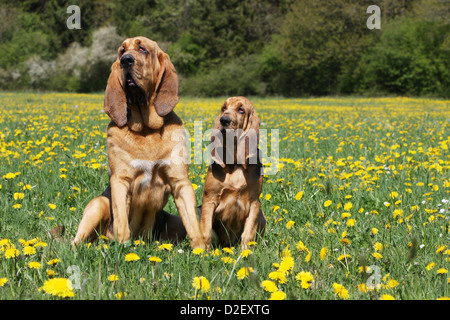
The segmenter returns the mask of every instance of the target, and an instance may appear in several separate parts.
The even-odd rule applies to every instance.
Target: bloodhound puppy
[[[195,194],[191,183],[188,178],[188,161],[174,161],[174,149],[187,155],[184,127],[179,117],[172,111],[178,102],[178,75],[168,55],[160,49],[157,43],[144,37],[127,38],[118,49],[118,59],[113,63],[105,92],[104,110],[112,120],[107,129],[108,158],[110,175],[110,185],[101,196],[94,198],[86,207],[73,243],[77,243],[83,240],[93,240],[100,234],[122,242],[138,237],[157,237],[176,241],[184,239],[187,232],[192,248],[204,248],[204,243],[197,218]],[[173,195],[180,217],[171,215],[163,210],[168,200],[169,193]]]
[[[256,114],[255,108],[249,100],[244,97],[231,97],[226,100],[221,109],[221,113],[217,116],[211,138],[210,148],[212,162],[208,169],[202,199],[200,225],[207,248],[210,248],[213,231],[220,246],[229,246],[241,241],[241,248],[246,248],[248,243],[254,239],[257,233],[262,237],[264,233],[266,223],[259,199],[263,183],[262,166],[258,146],[260,121]]]

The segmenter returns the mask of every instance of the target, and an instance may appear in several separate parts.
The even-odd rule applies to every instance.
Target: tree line
[[[450,3],[446,0],[268,0],[172,0],[98,1],[28,0],[17,2],[13,0],[0,0],[0,85],[3,90],[42,90],[80,92],[104,91],[111,64],[116,57],[118,47],[124,38],[142,35],[156,41],[170,56],[180,76],[180,89],[182,94],[196,96],[258,95],[307,96],[336,95],[398,95],[450,97]],[[66,23],[69,15],[66,11],[69,5],[79,5],[81,16],[81,29],[68,29]],[[366,24],[370,14],[365,11],[373,4],[380,8],[380,29],[369,29]]]

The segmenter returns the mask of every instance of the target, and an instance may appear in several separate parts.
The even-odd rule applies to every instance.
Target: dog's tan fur
[[[261,173],[261,164],[258,153],[257,146],[249,147],[244,144],[233,143],[233,155],[227,150],[223,150],[223,158],[219,159],[217,150],[213,150],[211,154],[213,162],[209,167],[205,181],[204,192],[202,200],[200,225],[206,245],[209,249],[212,241],[212,231],[216,233],[219,244],[223,246],[230,246],[240,241],[242,248],[246,248],[248,243],[254,239],[257,234],[263,236],[266,222],[259,199],[262,187],[263,177]],[[221,112],[215,121],[214,128],[216,132],[225,136],[225,130],[235,131],[241,128],[242,134],[236,140],[242,142],[249,137],[246,133],[253,132],[255,144],[259,138],[259,131],[260,121],[253,106],[249,100],[243,97],[233,97],[227,99],[222,107]],[[230,122],[225,128],[221,123],[220,119],[224,116],[228,117]],[[248,161],[253,157],[257,157],[257,161]],[[227,145],[224,138],[223,146]]]
[[[93,199],[86,207],[73,243],[95,239],[98,233],[121,242],[137,237],[150,237],[156,234],[161,238],[175,241],[183,239],[187,232],[192,248],[203,248],[204,244],[196,214],[196,200],[192,185],[188,178],[188,163],[175,163],[171,157],[173,149],[187,153],[182,142],[185,137],[184,127],[181,120],[172,110],[178,102],[178,76],[168,55],[161,50],[155,41],[142,37],[126,39],[118,51],[118,59],[113,63],[105,94],[104,110],[112,118],[107,130],[108,157],[110,174],[110,187],[100,196]],[[171,193],[173,195],[180,218],[162,211]],[[132,65],[126,67],[121,59],[130,54],[134,61]]]

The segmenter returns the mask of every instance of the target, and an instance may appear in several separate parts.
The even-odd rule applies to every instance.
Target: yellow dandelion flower
[[[236,260],[230,257],[222,257],[221,259],[224,263],[233,264],[235,261]]]
[[[128,295],[127,294],[126,292],[119,292],[115,294],[114,297],[120,300]]]
[[[305,256],[305,262],[307,262],[307,263],[311,260],[311,256],[312,256],[311,252],[307,252],[309,253]]]
[[[205,277],[201,276],[199,277],[194,277],[192,281],[192,285],[195,289],[206,293],[207,292],[210,290],[210,284],[208,280]]]
[[[253,253],[252,250],[248,249],[244,249],[243,251],[242,249],[241,256],[244,258],[246,258]]]
[[[14,193],[13,196],[14,200],[20,200],[24,199],[24,195],[25,197],[24,193]]]
[[[282,291],[275,291],[274,293],[273,291],[269,299],[270,300],[284,300],[286,298],[286,294]]]
[[[125,261],[136,261],[140,259],[140,257],[135,253],[129,253],[125,255]]]
[[[12,179],[16,177],[16,174],[12,173],[8,173],[5,175],[3,175],[3,179]]]
[[[250,275],[250,273],[254,272],[254,269],[251,267],[243,267],[237,271],[237,278],[240,280],[242,280],[246,278]]]
[[[397,300],[391,295],[387,294],[383,294],[380,298],[380,300]]]
[[[196,248],[192,250],[193,254],[198,255],[202,254],[204,251],[204,249],[200,248]]]
[[[266,194],[265,196],[265,200],[270,200],[272,196],[271,194]]]
[[[234,254],[234,248],[225,247],[221,249],[226,253],[230,254]]]
[[[114,274],[110,274],[112,275],[108,276],[107,280],[112,281],[110,282],[118,281],[119,279],[118,275]]]
[[[275,282],[270,280],[266,280],[262,281],[261,285],[265,291],[270,292],[274,292],[278,291],[278,288]]]
[[[332,203],[332,201],[330,200],[326,200],[323,205],[325,206],[323,207],[329,207]]]
[[[17,257],[20,253],[20,251],[14,248],[9,248],[5,250],[4,255],[5,258],[8,259]]]
[[[23,250],[22,249],[24,255],[32,255],[36,253],[36,249],[33,247],[28,245],[24,247]]]
[[[326,259],[328,251],[328,248],[324,247],[320,250],[320,258],[322,261]]]
[[[302,191],[298,192],[295,196],[295,198],[297,201],[301,200],[304,194],[304,191]]]
[[[297,249],[302,252],[309,252],[308,248],[306,247],[302,241],[298,241],[296,245]]]
[[[287,282],[289,280],[286,277],[285,273],[277,270],[278,271],[273,271],[268,274],[270,275],[268,275],[270,279],[278,281],[278,282],[283,284]]]
[[[340,255],[337,259],[339,261],[341,261],[347,259],[351,259],[351,255],[349,254],[344,254]]]
[[[173,244],[169,243],[167,243],[159,245],[158,249],[161,250],[165,250],[169,251],[173,250]]]
[[[432,262],[430,263],[426,266],[426,268],[428,271],[434,268],[436,264],[437,263]]]
[[[8,279],[6,278],[0,278],[0,286],[3,287],[8,281]]]
[[[42,289],[45,293],[65,298],[68,297],[72,297],[76,294],[73,291],[72,283],[69,279],[61,278],[54,278],[45,281],[43,286],[39,289],[41,291]]]
[[[375,250],[377,251],[381,251],[383,248],[383,244],[379,242],[375,242],[374,245]]]
[[[349,211],[353,206],[354,205],[350,202],[347,202],[344,206],[344,210],[347,211]]]
[[[365,293],[369,292],[369,289],[365,283],[362,283],[357,286],[357,287],[359,291]]]
[[[303,289],[307,289],[311,287],[314,280],[314,279],[313,275],[309,272],[300,271],[296,276],[296,280],[300,282]]]
[[[389,279],[386,285],[387,288],[393,288],[399,285],[399,281],[398,283],[395,279]]]
[[[375,252],[371,254],[373,255],[372,256],[377,260],[381,259],[383,257],[379,252]]]
[[[399,193],[398,195],[398,192],[394,191],[390,193],[390,198],[394,199],[398,197]]]
[[[295,224],[295,222],[291,220],[286,223],[286,228],[289,229],[293,228],[293,227]]]
[[[282,272],[286,274],[287,274],[293,269],[294,265],[294,258],[290,256],[285,256],[287,257],[283,257],[282,260],[279,265],[278,271]]]
[[[334,283],[333,286],[334,292],[339,298],[343,299],[347,299],[349,298],[349,294],[347,290],[343,285],[336,283]]]
[[[162,261],[162,259],[158,257],[154,256],[152,256],[147,259],[151,262],[158,263]]]
[[[34,245],[35,248],[42,247],[42,248],[47,246],[47,243],[42,241],[39,241],[35,244]]]
[[[42,265],[38,262],[32,261],[28,263],[28,267],[31,269],[41,269],[42,267]]]
[[[447,274],[448,272],[448,270],[444,268],[440,268],[437,270],[437,274]]]
[[[145,242],[141,240],[135,240],[134,243],[135,246],[141,245],[145,245]],[[107,236],[105,240],[108,240]]]
[[[56,258],[53,259],[48,261],[47,264],[50,265],[54,265],[61,261],[60,259]]]
[[[350,227],[351,227],[355,226],[356,222],[356,220],[354,219],[349,219],[347,222],[347,226]]]
[[[351,214],[349,212],[345,212],[341,215],[341,219],[345,219],[351,217]]]

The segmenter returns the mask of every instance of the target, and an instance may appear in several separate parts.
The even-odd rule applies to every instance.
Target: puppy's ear
[[[225,153],[224,142],[224,138],[222,133],[220,130],[220,119],[221,115],[217,116],[219,117],[216,117],[214,126],[211,135],[209,148],[210,152],[211,160],[219,165],[224,169],[226,165],[224,157]]]
[[[158,59],[160,63],[161,67],[156,86],[155,90],[156,92],[156,97],[154,101],[155,108],[158,115],[162,117],[166,115],[171,112],[179,101],[179,83],[177,73],[168,55],[162,51],[158,51]]]
[[[248,118],[246,127],[243,129],[242,133],[238,134],[237,157],[237,163],[242,165],[246,169],[248,164],[257,164],[258,158],[258,149],[259,137],[260,121],[253,106],[251,106],[251,111]]]
[[[107,115],[115,122],[117,126],[122,127],[127,124],[127,105],[125,92],[123,86],[121,74],[121,70],[119,61],[118,60],[113,63],[105,92],[104,106],[104,110]]]

